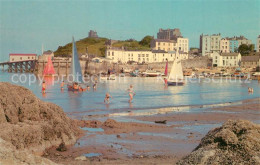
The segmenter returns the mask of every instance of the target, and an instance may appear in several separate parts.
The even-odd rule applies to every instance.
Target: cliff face
[[[42,153],[45,149],[55,145],[56,146],[60,144],[61,142],[65,142],[66,145],[75,143],[76,139],[80,132],[79,128],[76,125],[71,119],[69,119],[60,107],[51,103],[46,103],[38,99],[32,92],[25,88],[7,83],[0,83],[0,138],[7,142],[11,143],[16,149],[21,150],[26,150],[30,152]]]
[[[229,120],[220,127],[212,130],[202,139],[198,147],[190,154],[178,162],[177,164],[202,164],[200,165],[207,164],[246,164],[251,165],[256,164],[260,164],[260,125],[247,121],[243,120]]]

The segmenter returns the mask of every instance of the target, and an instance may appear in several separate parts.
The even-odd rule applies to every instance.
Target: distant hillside
[[[105,56],[105,51],[106,49],[105,42],[109,40],[106,38],[85,38],[76,42],[77,49],[79,54],[83,53],[84,54],[86,53],[86,49],[88,49],[88,53],[91,54],[93,54],[99,56]],[[145,36],[141,41],[137,41],[133,39],[131,39],[123,41],[118,41],[111,46],[120,48],[123,47],[127,50],[150,50],[150,42],[152,38],[151,36]],[[69,43],[64,46],[59,46],[57,50],[54,52],[55,56],[64,56],[71,55],[72,53],[72,43]]]
[[[86,49],[88,49],[88,53],[90,54],[94,54],[100,56],[104,56],[106,48],[105,43],[108,39],[106,38],[85,38],[76,42],[77,49],[79,54],[83,53],[84,54],[86,53]],[[69,43],[64,46],[59,46],[57,50],[54,52],[55,56],[63,56],[72,55],[72,43]]]

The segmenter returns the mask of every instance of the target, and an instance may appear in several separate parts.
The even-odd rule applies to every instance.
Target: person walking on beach
[[[113,97],[108,93],[107,92],[104,100],[104,104],[105,103],[109,104],[109,99]]]
[[[130,86],[127,91],[128,91],[130,99],[129,98],[129,103],[131,103],[133,99],[133,97],[135,94],[133,89],[133,85],[130,85]]]
[[[46,86],[45,81],[43,81],[42,86],[42,93],[45,94],[46,92]]]

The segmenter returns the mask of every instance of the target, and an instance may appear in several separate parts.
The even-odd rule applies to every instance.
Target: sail
[[[175,59],[173,64],[171,70],[168,80],[173,81],[178,81],[183,80],[183,72],[181,62],[180,60],[178,61]]]
[[[43,73],[44,77],[46,75],[51,75],[55,74],[55,72],[51,58],[52,57],[48,57],[48,61],[47,64],[44,69]]]
[[[76,82],[83,82],[83,80],[81,68],[78,55],[76,45],[74,40],[74,36],[72,39],[72,52],[71,67],[71,73],[73,76],[73,80]]]
[[[164,73],[166,77],[168,74],[168,59],[166,62],[165,72]]]

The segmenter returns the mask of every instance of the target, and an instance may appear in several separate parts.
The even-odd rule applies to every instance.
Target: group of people
[[[133,97],[135,94],[134,90],[133,89],[133,85],[132,86],[131,84],[127,90],[129,97],[129,101],[127,102],[131,103],[133,99]],[[75,81],[72,85],[72,87],[74,90],[83,91],[83,88],[76,82]],[[112,98],[112,96],[108,93],[106,93],[105,97],[104,102],[108,104],[110,103],[110,98]],[[46,92],[46,85],[45,81],[43,81],[42,86],[42,93],[45,94]],[[63,80],[60,85],[61,91],[65,90],[64,89],[65,82]],[[97,88],[97,82],[95,81],[93,85],[93,90],[96,90]],[[88,86],[87,85],[86,90],[90,90],[90,86]]]
[[[248,88],[248,93],[253,93],[254,92],[253,88],[249,87]]]
[[[130,85],[130,86],[127,90],[129,97],[129,101],[127,102],[132,103],[133,97],[134,95],[135,97],[135,93],[133,89],[133,85]],[[112,96],[108,93],[107,92],[105,96],[104,103],[105,103],[109,104],[110,102],[110,98],[112,98]]]

